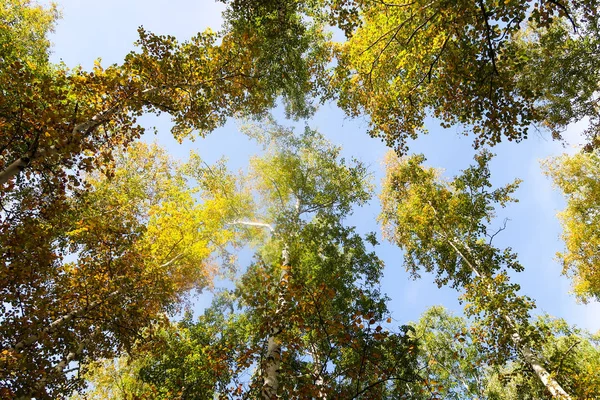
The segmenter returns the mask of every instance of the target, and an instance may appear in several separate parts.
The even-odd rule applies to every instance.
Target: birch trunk
[[[543,366],[530,348],[521,344],[521,336],[515,331],[512,336],[513,341],[520,350],[525,360],[531,367],[541,381],[550,392],[554,398],[565,400],[571,400],[571,397],[550,374]],[[511,317],[506,317],[509,322]]]
[[[64,373],[65,368],[79,356],[81,356],[86,345],[90,342],[90,338],[81,341],[75,350],[68,353],[64,359],[57,363],[52,369],[52,373],[60,374]],[[32,399],[40,393],[45,393],[45,390],[48,378],[48,375],[44,375],[37,383],[34,392],[31,392],[29,396],[20,397],[19,400],[25,400]]]
[[[319,356],[316,351],[311,354],[313,361],[313,368],[314,384],[317,389],[316,398],[319,399],[327,400],[327,396],[323,389],[324,385],[324,381],[323,377],[324,367]]]
[[[571,397],[550,374],[544,367],[532,350],[523,343],[514,323],[507,314],[502,317],[507,321],[513,332],[511,336],[512,341],[519,350],[526,361],[534,371],[540,380],[552,395],[555,398],[563,400],[571,400]],[[433,210],[440,228],[442,237],[446,240],[459,256],[469,267],[476,277],[483,278],[477,267],[479,267],[479,263],[475,258],[468,244],[461,242],[454,237],[449,237],[445,231],[442,223],[439,219],[436,208],[429,202],[430,206]],[[457,244],[464,247],[471,256],[476,266],[469,260],[457,246]],[[492,291],[492,288],[488,286],[488,290]]]
[[[86,344],[88,340],[84,340],[78,345],[77,349],[68,353],[67,356],[63,359],[52,369],[54,373],[58,374],[62,374],[67,366],[73,361],[80,355],[81,355]],[[46,385],[48,376],[46,375],[36,384],[36,392],[44,392]],[[32,394],[35,395],[35,392]]]
[[[290,262],[288,249],[285,246],[282,252],[282,269],[279,282],[279,289],[277,305],[273,320],[273,325],[270,330],[267,345],[267,350],[266,359],[263,368],[264,381],[261,393],[262,400],[269,400],[276,399],[279,386],[279,374],[280,370],[282,346],[280,336],[283,331],[284,325],[280,315],[286,307],[286,303],[287,286],[289,275]]]
[[[526,361],[534,371],[540,380],[552,395],[555,398],[563,400],[571,400],[571,397],[551,375],[544,367],[538,358],[529,347],[522,343],[522,340],[512,320],[507,314],[502,317],[506,320],[513,331],[511,337],[512,341],[519,350]],[[450,239],[446,238],[450,244],[460,257],[471,269],[475,276],[482,279],[482,275],[477,268],[473,265]],[[470,254],[471,252],[469,248],[466,244],[465,246]],[[491,292],[492,288],[488,287]]]
[[[0,185],[2,185],[30,166],[31,162],[42,157],[53,155],[59,152],[54,147],[49,149],[43,149],[30,152],[30,154],[20,157],[7,166],[0,174]],[[96,115],[88,121],[78,124],[73,130],[73,135],[82,132],[88,134],[94,129],[104,122],[108,118],[119,110],[116,108],[107,110]]]

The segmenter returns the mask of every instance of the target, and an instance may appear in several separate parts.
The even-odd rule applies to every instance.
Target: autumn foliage
[[[427,117],[472,135],[475,148],[525,139],[533,127],[543,129],[558,139],[571,122],[587,120],[585,154],[548,161],[546,169],[567,196],[567,209],[561,214],[566,248],[559,256],[581,300],[600,298],[598,215],[600,42],[597,0],[534,1],[526,0],[430,1],[318,0],[312,1],[226,0],[222,30],[207,29],[184,41],[139,27],[136,47],[118,64],[103,66],[98,60],[90,70],[49,62],[50,35],[59,16],[56,5],[41,6],[29,0],[4,0],[0,6],[0,397],[48,399],[69,397],[141,399],[206,398],[374,398],[595,398],[600,393],[598,338],[550,317],[532,318],[536,304],[514,282],[524,267],[510,248],[498,248],[493,238],[506,228],[495,220],[495,210],[512,202],[519,181],[492,189],[489,150],[480,151],[473,165],[449,181],[424,164],[425,156],[398,157],[408,152],[408,142],[426,132]],[[370,201],[376,186],[363,162],[342,158],[342,149],[308,126],[300,133],[278,125],[268,112],[282,103],[287,117],[310,118],[319,103],[334,101],[350,117],[367,117],[368,132],[396,150],[387,157],[380,219],[386,239],[403,250],[404,267],[416,278],[423,271],[434,274],[435,284],[458,289],[468,321],[434,307],[417,323],[395,325],[380,287],[384,266],[375,251],[379,244],[375,233],[363,233],[347,221],[355,208]],[[175,140],[205,136],[232,118],[252,119],[241,130],[263,148],[244,173],[230,172],[224,159],[210,165],[193,152],[185,163],[174,160],[161,147],[140,141],[146,129],[137,121],[146,114],[169,114]],[[216,277],[229,281],[196,321],[188,311],[177,323],[172,317],[185,309],[194,293],[211,290]],[[240,248],[253,253],[252,261],[238,266],[235,255]],[[347,40],[334,43],[331,28],[341,29]]]

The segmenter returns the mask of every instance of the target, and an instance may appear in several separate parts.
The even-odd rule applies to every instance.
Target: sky
[[[519,178],[524,180],[516,194],[520,201],[499,211],[498,220],[509,219],[507,227],[495,240],[497,246],[511,246],[526,269],[512,279],[521,286],[522,293],[536,300],[539,311],[564,318],[570,323],[594,332],[600,330],[600,303],[578,304],[570,291],[570,281],[561,274],[561,267],[555,259],[555,252],[562,250],[561,229],[555,214],[565,206],[561,194],[553,188],[550,180],[542,174],[539,160],[566,152],[574,153],[583,141],[578,134],[585,128],[585,122],[570,127],[566,134],[567,145],[552,141],[548,133],[534,132],[522,143],[506,142],[491,148],[496,155],[491,164],[492,182],[500,186]],[[51,39],[54,44],[52,58],[54,62],[62,61],[70,67],[79,65],[88,70],[99,57],[104,66],[122,61],[127,53],[133,50],[139,25],[154,33],[172,35],[182,41],[209,27],[218,31],[224,6],[211,0],[105,0],[101,1],[75,0],[57,0],[62,16]],[[416,321],[422,312],[434,305],[443,305],[458,314],[462,312],[455,289],[439,288],[426,273],[417,281],[412,281],[402,266],[402,251],[382,241],[382,245],[377,247],[377,253],[386,265],[382,289],[391,299],[388,305],[397,324]],[[185,158],[193,148],[209,163],[226,155],[233,169],[244,168],[250,156],[259,151],[259,147],[240,133],[236,121],[231,121],[206,137],[178,144],[169,134],[170,122],[167,116],[142,118],[146,127],[156,126],[158,135],[148,134],[143,140],[156,141],[167,148],[172,156],[179,159]],[[304,123],[319,130],[335,144],[343,147],[343,156],[357,158],[369,165],[378,188],[383,175],[382,160],[388,149],[378,140],[371,138],[366,134],[368,124],[366,119],[349,119],[333,104],[324,104],[310,121],[294,124],[301,127]],[[436,120],[430,119],[425,123],[430,133],[409,144],[411,153],[423,153],[427,158],[427,165],[443,169],[449,178],[468,166],[473,159],[472,137],[460,135],[458,128],[442,129]],[[376,198],[366,206],[356,210],[346,223],[356,225],[359,232],[381,231],[375,222],[380,208]],[[210,293],[197,298],[195,308],[199,310],[210,302]],[[279,124],[295,125],[280,118]]]

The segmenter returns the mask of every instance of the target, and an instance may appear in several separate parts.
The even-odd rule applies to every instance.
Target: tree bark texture
[[[276,399],[279,386],[279,378],[282,350],[282,344],[280,336],[284,329],[284,323],[281,319],[281,314],[285,309],[287,305],[286,298],[290,267],[289,252],[286,246],[282,252],[282,268],[279,283],[279,290],[277,304],[273,320],[273,325],[270,329],[267,345],[267,350],[266,359],[263,366],[263,376],[264,381],[260,396],[264,400],[269,400]]]

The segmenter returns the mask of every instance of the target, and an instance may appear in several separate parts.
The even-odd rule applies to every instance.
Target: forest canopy
[[[137,40],[120,62],[106,66],[98,59],[90,70],[51,61],[53,31],[60,22],[60,6],[25,0],[3,0],[0,6],[0,398],[230,399],[236,398],[397,399],[472,398],[493,399],[592,399],[600,396],[600,338],[563,319],[546,315],[529,294],[526,272],[539,267],[511,248],[519,239],[498,216],[517,202],[529,182],[514,176],[498,185],[493,153],[500,142],[513,141],[523,146],[533,130],[566,145],[564,133],[575,122],[585,123],[579,153],[547,159],[543,167],[566,197],[566,209],[558,216],[563,226],[564,250],[557,255],[580,301],[600,301],[599,221],[600,81],[599,5],[596,0],[529,1],[509,0],[387,2],[376,0],[223,0],[222,25],[201,30],[185,40],[139,27]],[[259,151],[238,170],[224,157],[214,161],[193,150],[185,159],[148,140],[146,116],[164,114],[171,118],[170,133],[157,128],[158,139],[169,136],[181,144],[191,137],[201,151],[205,137],[232,120],[242,121],[240,143],[252,143]],[[428,307],[414,322],[395,311],[383,285],[391,270],[405,269],[413,279],[431,280],[465,307],[457,316],[442,306]],[[464,135],[477,152],[472,161],[457,152],[463,167],[448,172],[427,163],[428,154],[412,153],[433,122]],[[345,116],[366,121],[355,155],[349,153],[313,120],[319,108],[338,107]],[[381,176],[362,159],[370,136],[381,139],[389,149]],[[211,297],[209,306],[197,308],[198,294]],[[398,250],[394,261],[382,256],[388,246]],[[379,203],[377,212],[360,210]],[[544,274],[560,274],[549,267]]]

